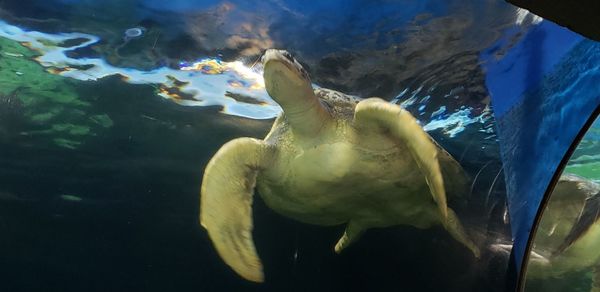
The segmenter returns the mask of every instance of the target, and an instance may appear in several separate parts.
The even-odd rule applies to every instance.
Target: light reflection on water
[[[120,75],[125,82],[136,84],[160,84],[159,95],[185,106],[211,106],[218,105],[223,107],[222,113],[256,119],[267,119],[275,117],[281,110],[265,91],[260,67],[250,67],[239,61],[228,62],[215,58],[205,58],[193,63],[183,63],[180,69],[162,67],[149,71],[145,71],[133,68],[123,68],[112,65],[100,58],[74,58],[69,56],[68,52],[94,45],[101,40],[98,36],[82,33],[68,33],[54,34],[25,30],[0,20],[0,36],[19,42],[40,54],[35,60],[46,68],[48,72],[83,81],[94,80],[114,75]],[[467,126],[476,123],[484,124],[490,120],[491,113],[488,105],[479,114],[473,113],[473,107],[463,106],[451,112],[446,112],[446,106],[441,106],[433,110],[426,109],[432,113],[424,125],[426,131],[441,129],[448,137],[453,138]],[[417,104],[420,115],[424,114],[430,95],[420,98],[422,86],[412,92],[410,97],[405,97],[406,89],[394,99],[403,101],[399,104],[405,107]],[[487,126],[481,131],[490,133],[491,127]],[[66,45],[70,41],[78,41],[72,45]],[[431,86],[429,92],[434,90],[436,86]],[[445,95],[451,95],[454,89]]]
[[[239,116],[258,119],[266,119],[275,117],[280,111],[279,106],[270,99],[264,90],[261,73],[247,67],[238,61],[232,62],[225,62],[218,59],[206,59],[199,61],[196,65],[185,66],[180,70],[163,67],[149,71],[144,71],[132,68],[122,68],[114,66],[99,58],[70,58],[66,52],[93,45],[100,41],[99,37],[82,33],[72,33],[52,34],[33,31],[27,31],[0,20],[0,36],[20,42],[40,54],[35,60],[45,67],[48,72],[83,81],[98,79],[113,75],[121,75],[124,81],[134,84],[160,84],[167,88],[159,93],[164,97],[186,106],[210,106],[219,105],[224,107],[223,113]],[[227,92],[244,96],[257,101],[253,103],[237,102],[234,98],[226,98]],[[177,94],[170,94],[172,88],[178,89],[190,96],[186,98]],[[82,40],[81,43],[69,46],[64,44],[71,40]]]

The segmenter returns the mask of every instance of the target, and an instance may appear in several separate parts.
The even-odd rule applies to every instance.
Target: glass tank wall
[[[582,72],[568,68],[586,69],[597,48],[577,35],[502,1],[242,1],[66,0],[22,1],[4,0],[0,4],[0,291],[505,291],[514,288],[514,275],[519,263],[519,243],[531,223],[521,207],[530,198],[517,195],[526,184],[512,178],[521,171],[513,165],[528,154],[513,155],[531,131],[518,131],[523,124],[542,125],[520,117],[543,117],[534,105],[520,106],[523,99],[542,103],[550,97],[560,100],[557,104],[589,105],[560,99]],[[568,76],[562,84],[547,76]],[[534,191],[529,207],[537,209]],[[532,164],[546,161],[532,156]],[[567,134],[556,141],[569,141]]]
[[[600,171],[596,158],[600,152],[598,137],[600,130],[600,120],[596,120],[592,126],[585,135],[569,160],[543,211],[532,245],[527,266],[525,291],[597,291],[600,287],[597,268],[600,261],[600,236],[598,232],[597,221],[599,213]]]

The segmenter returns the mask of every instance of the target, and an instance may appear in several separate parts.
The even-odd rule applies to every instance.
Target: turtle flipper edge
[[[426,132],[421,127],[410,113],[401,107],[378,98],[369,98],[358,103],[355,110],[354,121],[358,126],[364,127],[375,126],[389,130],[391,135],[405,143],[424,175],[434,200],[438,206],[443,222],[447,220],[448,216],[448,212],[446,195],[443,178],[438,159],[438,149],[436,144]]]
[[[469,238],[457,216],[452,209],[448,208],[448,218],[444,226],[445,228],[450,234],[454,239],[461,243],[470,250],[475,258],[479,259],[481,256],[481,251],[473,241]]]
[[[266,148],[263,141],[249,138],[239,138],[226,143],[214,156],[208,164],[205,170],[201,189],[200,212],[200,223],[207,231],[220,257],[236,272],[245,279],[256,282],[263,282],[264,278],[262,266],[252,239],[253,222],[252,213],[252,204],[257,175],[264,162]]]

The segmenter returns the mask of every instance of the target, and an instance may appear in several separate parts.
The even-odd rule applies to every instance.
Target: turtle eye
[[[302,75],[304,79],[309,80],[310,80],[308,72],[302,67],[300,67],[300,71],[299,69],[301,75]]]
[[[285,51],[284,52],[283,50],[282,55],[291,62],[293,63],[294,61],[294,59],[289,52]]]

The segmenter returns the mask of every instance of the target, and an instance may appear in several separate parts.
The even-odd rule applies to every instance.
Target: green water
[[[600,119],[597,119],[585,135],[570,159],[565,169],[565,173],[575,174],[585,178],[593,180],[597,182],[600,181]]]

